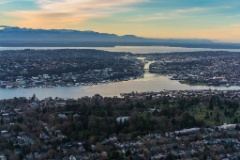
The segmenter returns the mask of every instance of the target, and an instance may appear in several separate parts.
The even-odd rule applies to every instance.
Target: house
[[[49,79],[51,77],[47,74],[43,74],[43,78],[45,79]]]
[[[198,132],[200,129],[201,128],[191,128],[189,129],[184,129],[179,131],[175,131],[176,134],[189,134]]]
[[[218,126],[219,129],[226,130],[232,130],[236,128],[237,124],[228,124],[224,123],[224,125],[220,126]]]
[[[36,102],[32,102],[30,105],[31,108],[38,108],[39,106]]]
[[[9,132],[5,130],[3,130],[2,132],[1,130],[1,135],[6,138],[9,138],[11,136]]]
[[[69,159],[70,160],[77,160],[74,156],[70,156]]]
[[[0,160],[7,160],[7,159],[4,155],[0,155]]]
[[[119,123],[122,122],[128,121],[129,120],[129,116],[120,116],[122,117],[117,117],[116,121]]]
[[[57,115],[59,116],[58,117],[62,119],[66,119],[67,118],[66,114],[62,113]]]

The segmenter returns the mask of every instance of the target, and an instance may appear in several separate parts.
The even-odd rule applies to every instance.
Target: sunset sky
[[[30,28],[61,29],[60,28],[66,29],[89,30],[108,33],[112,33],[120,35],[131,34],[144,37],[163,38],[206,38],[221,41],[236,42],[240,42],[240,0],[0,0],[0,25],[15,26]]]

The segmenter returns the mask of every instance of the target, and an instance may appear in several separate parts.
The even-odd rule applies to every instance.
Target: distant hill
[[[119,36],[114,34],[102,33],[91,31],[66,30],[64,29],[57,30],[57,29],[46,30],[42,29],[34,29],[14,27],[4,26],[0,26],[0,46],[11,47],[19,46],[26,47],[58,47],[56,46],[63,47],[100,47],[98,46],[106,47],[117,46],[115,45],[124,46],[167,46],[190,47],[195,47],[202,48],[200,47],[211,48],[240,48],[240,44],[228,43],[217,43],[213,41],[205,39],[161,39],[145,38],[139,37],[132,35]]]

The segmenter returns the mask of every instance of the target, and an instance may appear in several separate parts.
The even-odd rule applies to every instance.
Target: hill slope
[[[53,29],[49,30],[39,29],[33,29],[14,27],[4,26],[0,26],[0,42],[0,46],[8,46],[12,47],[17,46],[25,46],[29,47],[33,46],[42,47],[55,46],[68,47],[72,46],[73,47],[87,47],[91,46],[93,47],[102,46],[104,47],[120,45],[125,46],[123,45],[132,46],[132,45],[139,46],[167,46],[190,47],[199,47],[199,48],[203,47],[208,48],[240,48],[240,44],[226,43],[216,43],[210,40],[204,39],[158,39],[146,38],[138,37],[133,35],[129,35],[119,36],[114,34],[102,33],[91,31],[66,30],[61,30]]]

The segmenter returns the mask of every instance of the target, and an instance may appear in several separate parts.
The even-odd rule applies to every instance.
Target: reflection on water
[[[149,79],[158,77],[159,75],[152,73],[149,72],[149,68],[151,63],[154,63],[154,61],[149,61],[151,62],[146,63],[144,67],[144,72],[145,70],[144,76],[143,76],[145,80],[148,80]]]
[[[14,50],[33,49],[41,49],[45,50],[50,49],[94,49],[107,51],[114,52],[124,52],[139,53],[143,54],[154,53],[161,53],[180,52],[185,52],[204,51],[223,51],[240,52],[240,49],[219,49],[201,48],[190,48],[178,47],[160,46],[117,46],[115,47],[0,47],[0,50]]]
[[[145,72],[143,78],[129,81],[111,83],[107,84],[102,84],[90,86],[66,87],[44,88],[32,88],[24,89],[20,88],[16,89],[0,89],[0,99],[7,99],[17,97],[31,97],[35,93],[38,98],[41,99],[49,97],[74,98],[79,98],[85,96],[92,96],[97,93],[106,96],[118,96],[122,93],[128,93],[133,91],[136,92],[145,92],[152,91],[156,92],[164,90],[164,89],[169,90],[192,90],[207,89],[211,88],[212,89],[229,90],[236,89],[240,89],[240,86],[234,87],[219,87],[197,86],[191,86],[184,84],[182,84],[177,81],[170,80],[169,77],[159,75],[155,74],[149,73],[148,69],[151,62],[149,62],[144,66]],[[192,48],[170,47],[166,47],[163,46],[159,47],[108,47],[110,48],[104,47],[96,47],[92,48],[86,47],[67,47],[73,49],[99,49],[109,51],[119,51],[124,52],[122,51],[137,53],[154,53],[159,52],[157,53],[172,52],[186,52],[204,50],[217,50],[215,49],[202,49]],[[33,47],[30,49],[65,49],[65,47],[57,47],[53,48],[49,47],[41,48]],[[26,47],[6,48],[0,47],[0,50],[22,49],[26,49]],[[229,51],[240,51],[240,50],[226,50]],[[139,58],[144,61],[144,58]]]
[[[189,90],[210,89],[208,88],[215,89],[227,90],[234,89],[240,89],[240,87],[219,87],[197,86],[191,86],[184,84],[182,84],[177,81],[170,80],[169,77],[159,75],[150,73],[146,70],[143,78],[129,81],[111,83],[107,84],[102,84],[90,86],[68,87],[44,88],[12,89],[0,89],[0,99],[7,99],[15,97],[31,97],[35,93],[39,99],[50,97],[56,98],[54,97],[69,98],[78,98],[86,96],[92,96],[97,93],[103,96],[118,96],[122,93],[129,93],[133,91],[142,92],[154,91],[155,92],[166,90]]]
[[[145,80],[158,77],[158,75],[156,74],[152,74],[147,71],[145,71],[144,78]]]

